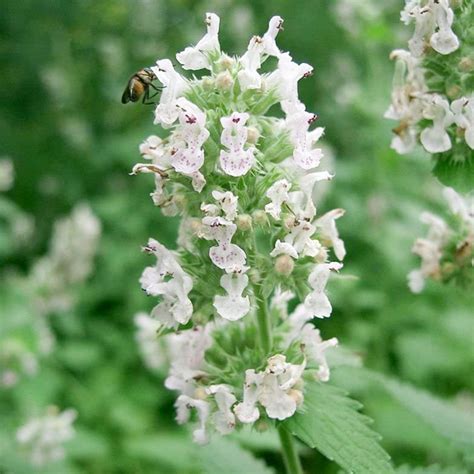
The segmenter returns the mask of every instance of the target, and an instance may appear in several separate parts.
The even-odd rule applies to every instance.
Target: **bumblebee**
[[[150,100],[153,98],[163,89],[156,86],[152,82],[157,79],[157,77],[150,68],[143,68],[131,76],[125,89],[122,95],[121,103],[125,104],[129,102],[138,102],[142,97],[142,104],[155,104]],[[150,97],[150,88],[154,89],[155,93]]]

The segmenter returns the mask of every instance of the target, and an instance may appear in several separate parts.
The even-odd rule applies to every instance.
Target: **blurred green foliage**
[[[193,446],[187,432],[176,427],[174,420],[174,394],[163,389],[164,373],[152,374],[143,367],[134,339],[133,314],[151,307],[136,282],[147,261],[139,249],[150,235],[173,248],[177,220],[163,217],[151,202],[152,178],[127,176],[138,157],[137,144],[153,131],[152,107],[120,104],[121,92],[132,72],[161,58],[170,57],[201,37],[203,13],[213,10],[222,16],[221,47],[230,53],[244,50],[251,35],[265,31],[268,19],[275,13],[285,18],[285,31],[279,38],[280,48],[291,51],[296,61],[315,65],[315,75],[301,84],[302,100],[320,116],[320,125],[326,126],[326,143],[334,151],[336,175],[322,208],[342,207],[348,211],[338,224],[348,252],[343,273],[329,285],[335,310],[331,319],[318,322],[325,339],[336,335],[343,345],[358,353],[368,368],[396,377],[455,402],[463,409],[473,408],[474,325],[472,297],[455,288],[430,283],[423,295],[410,294],[405,275],[419,263],[410,252],[412,241],[424,231],[417,218],[422,210],[441,211],[438,183],[430,176],[429,156],[399,157],[390,148],[390,124],[381,117],[390,100],[392,65],[388,59],[389,50],[403,45],[408,33],[401,30],[398,17],[403,2],[389,1],[381,8],[367,0],[368,10],[349,14],[349,25],[341,22],[337,4],[352,4],[348,1],[303,0],[299,2],[154,0],[3,0],[0,21],[0,53],[2,84],[0,91],[0,154],[13,158],[16,176],[13,189],[2,196],[2,209],[33,217],[35,231],[25,242],[4,233],[7,223],[1,212],[0,318],[36,314],[27,293],[11,282],[27,273],[33,262],[46,251],[54,220],[69,212],[77,202],[87,201],[102,222],[103,234],[93,276],[77,290],[78,304],[68,313],[53,315],[52,324],[58,345],[52,355],[42,360],[39,373],[0,393],[0,472],[25,473],[195,473],[210,454]],[[383,391],[368,389],[348,376],[336,376],[335,381],[361,398],[395,464],[458,466],[463,456],[429,425],[414,420],[403,405]],[[78,409],[77,436],[69,446],[67,460],[42,471],[28,466],[15,444],[14,431],[31,416],[50,404]],[[252,450],[278,472],[283,471],[276,441],[270,433],[237,437],[246,449]],[[301,448],[306,472],[336,473],[338,467],[315,452]],[[375,7],[377,14],[367,15]]]

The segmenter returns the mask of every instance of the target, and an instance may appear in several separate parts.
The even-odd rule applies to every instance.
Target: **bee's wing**
[[[124,104],[128,103],[131,99],[131,93],[134,91],[131,91],[131,89],[130,80],[122,95],[121,101],[123,105]]]

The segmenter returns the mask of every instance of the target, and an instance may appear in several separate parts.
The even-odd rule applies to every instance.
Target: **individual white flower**
[[[237,215],[238,198],[230,191],[222,192],[215,190],[212,193],[213,198],[217,201],[224,214],[225,219],[229,221],[234,221]]]
[[[284,238],[284,242],[291,245],[299,256],[307,256],[314,257],[319,254],[321,247],[319,241],[311,239],[311,236],[315,233],[316,227],[309,222],[305,221],[298,221],[290,230],[288,234]]]
[[[271,18],[268,29],[262,38],[258,36],[252,37],[249,43],[247,51],[240,59],[240,63],[242,68],[238,73],[238,78],[240,86],[243,91],[250,89],[260,89],[262,82],[261,77],[258,72],[264,59],[268,56],[274,56],[278,57],[280,53],[275,40],[278,33],[282,28],[283,21],[281,17],[276,16]]]
[[[193,432],[193,439],[196,443],[201,445],[205,444],[209,441],[209,437],[206,426],[210,415],[210,404],[203,400],[192,398],[186,395],[180,395],[177,399],[175,403],[177,411],[177,415],[176,419],[179,424],[183,424],[189,421],[191,409],[196,409],[198,417],[198,427]]]
[[[412,252],[421,257],[421,266],[420,270],[414,270],[408,275],[409,285],[412,292],[417,293],[421,292],[424,289],[425,281],[429,276],[436,279],[440,276],[440,261],[442,254],[439,243],[426,239],[418,238],[412,248]]]
[[[137,329],[136,331],[135,338],[138,344],[140,352],[146,366],[151,369],[159,369],[163,364],[165,359],[161,345],[159,343],[157,336],[157,331],[161,328],[161,323],[144,313],[139,313],[134,316],[134,321]]]
[[[252,369],[246,370],[246,375],[245,379],[243,401],[234,407],[234,411],[238,419],[243,423],[250,423],[254,422],[259,418],[260,414],[257,406],[257,402],[264,407],[269,418],[283,420],[293,415],[298,407],[303,401],[303,395],[301,391],[295,387],[301,384],[301,378],[306,365],[305,361],[299,365],[287,363],[285,355],[277,354],[268,359],[266,368],[264,372],[257,373]]]
[[[474,197],[472,196],[465,198],[465,199],[453,189],[448,187],[443,190],[443,195],[447,202],[452,213],[460,218],[466,225],[470,233],[474,233]]]
[[[452,102],[451,105],[451,109],[454,114],[454,121],[458,127],[464,130],[464,137],[467,144],[474,151],[474,95],[469,97],[463,97]]]
[[[276,38],[278,34],[283,28],[282,26],[284,21],[280,16],[273,16],[269,22],[268,28],[262,39],[263,47],[263,54],[268,56],[272,56],[279,57],[281,53],[279,49],[276,44]]]
[[[449,237],[450,233],[449,228],[444,220],[437,216],[431,213],[427,212],[423,212],[420,217],[420,221],[430,227],[427,233],[427,239],[439,245],[443,245]]]
[[[454,18],[453,10],[450,8],[448,0],[433,0],[434,18],[438,29],[431,35],[430,43],[434,50],[441,54],[446,55],[456,51],[459,47],[459,40],[452,30],[452,26]]]
[[[298,95],[298,84],[299,80],[312,74],[313,67],[306,63],[298,64],[293,61],[289,53],[281,53],[278,58],[278,68],[266,78],[266,86],[270,89],[276,90],[279,101],[299,102]]]
[[[214,305],[219,315],[228,320],[233,321],[240,319],[248,313],[250,309],[250,301],[248,296],[243,297],[242,294],[248,283],[248,277],[244,274],[225,274],[221,277],[220,282],[221,286],[226,290],[227,296],[216,295],[214,299]]]
[[[248,134],[248,130],[245,125],[249,117],[248,113],[239,113],[235,112],[230,116],[221,118],[221,124],[223,128],[221,136],[221,143],[225,146],[227,150],[221,150],[220,155],[220,164],[223,171],[227,174],[231,176],[237,177],[245,175],[253,166],[255,159],[254,155],[255,149],[252,147],[245,149],[245,145],[247,141]]]
[[[195,380],[204,375],[203,367],[205,351],[212,345],[211,330],[211,325],[197,327],[177,333],[168,335],[166,339],[171,366],[168,376],[165,381],[166,388],[173,390],[178,390],[180,393],[191,396],[195,393]]]
[[[345,212],[343,209],[335,209],[328,212],[316,220],[315,223],[316,228],[319,232],[320,236],[324,243],[327,242],[333,247],[337,259],[343,260],[346,254],[344,243],[342,239],[340,239],[335,220],[343,216]]]
[[[316,362],[318,365],[318,369],[316,375],[317,379],[323,382],[327,382],[330,377],[330,369],[326,359],[325,351],[332,347],[337,346],[338,342],[337,338],[333,338],[323,341],[320,334],[320,331],[310,324],[305,324],[301,330],[298,338],[303,346],[303,350],[308,360]]]
[[[277,354],[268,359],[267,367],[259,389],[258,401],[264,407],[269,418],[283,420],[292,416],[295,412],[298,406],[303,400],[302,392],[293,388],[300,381],[306,364],[296,365],[287,363],[285,355]]]
[[[437,279],[440,275],[440,262],[442,255],[442,248],[450,236],[451,232],[444,220],[428,212],[423,212],[420,217],[421,222],[429,226],[426,238],[418,238],[415,242],[412,248],[412,252],[418,255],[421,259],[421,266],[419,270],[413,270],[408,276],[409,286],[412,292],[419,293],[424,289],[425,281],[429,277]]]
[[[198,171],[204,162],[204,152],[202,147],[209,136],[209,131],[205,128],[206,116],[198,107],[184,98],[181,98],[176,101],[176,106],[179,111],[178,115],[180,126],[180,137],[185,145],[178,145],[172,154],[171,160],[171,164],[177,172],[189,175]]]
[[[164,59],[156,62],[156,66],[150,67],[163,86],[163,90],[160,96],[160,102],[155,110],[155,124],[161,124],[164,128],[168,128],[173,125],[178,118],[179,110],[176,106],[176,100],[183,95],[188,86],[186,82],[180,74],[176,72],[170,60]]]
[[[159,137],[155,135],[150,135],[145,141],[140,144],[139,149],[141,155],[144,159],[152,161],[156,165],[161,169],[166,169],[169,165],[169,158],[164,145],[163,140]]]
[[[454,115],[451,111],[447,100],[438,94],[430,94],[425,96],[425,103],[423,111],[424,117],[433,121],[433,125],[424,129],[420,135],[420,140],[424,148],[430,153],[440,153],[449,150],[452,146],[450,137],[446,130],[454,121]]]
[[[207,32],[201,40],[193,47],[188,47],[183,51],[177,54],[176,57],[184,69],[190,70],[211,69],[211,65],[209,60],[208,53],[216,52],[220,52],[220,46],[218,36],[219,31],[220,19],[215,13],[206,13],[206,17],[205,22],[207,26]]]
[[[287,242],[283,242],[279,240],[277,240],[274,248],[270,254],[270,256],[275,257],[276,257],[283,254],[288,255],[294,259],[298,259],[298,253],[293,245]]]
[[[259,408],[256,406],[259,394],[259,389],[263,379],[263,373],[257,373],[252,368],[245,371],[245,379],[243,391],[243,401],[234,407],[234,412],[238,419],[243,423],[252,423],[258,420],[260,416]]]
[[[342,263],[332,262],[330,263],[325,263],[317,264],[309,275],[308,282],[312,289],[305,299],[304,304],[306,308],[310,313],[312,317],[322,318],[329,317],[332,311],[332,306],[326,294],[325,289],[331,271],[337,271],[342,267]]]
[[[289,196],[288,192],[292,185],[285,179],[281,179],[277,181],[267,190],[266,195],[272,202],[266,205],[265,206],[265,211],[275,219],[279,221],[282,209],[282,204],[289,200]]]
[[[162,300],[152,311],[152,316],[159,320],[165,327],[175,327],[179,324],[186,324],[191,317],[193,309],[192,304],[188,297],[193,285],[191,277],[183,271],[173,254],[161,244],[153,239],[149,239],[147,246],[143,249],[148,253],[153,253],[157,259],[157,264],[153,267],[147,267],[144,271],[140,279],[140,283],[144,291],[151,296],[161,296]]]
[[[305,170],[309,170],[319,166],[323,154],[321,148],[313,148],[314,145],[324,133],[324,128],[319,127],[309,132],[310,125],[316,120],[317,116],[303,110],[287,116],[286,121],[286,125],[290,132],[290,138],[294,146],[293,157],[296,164]]]
[[[64,458],[65,452],[62,445],[73,438],[75,433],[72,425],[77,416],[76,410],[68,409],[60,413],[56,407],[49,407],[46,414],[41,417],[32,419],[18,430],[16,435],[18,442],[28,450],[32,464],[41,466]]]
[[[198,171],[195,171],[189,175],[192,179],[192,184],[193,188],[196,192],[200,193],[206,184],[206,180],[202,173]]]
[[[209,216],[203,218],[203,237],[209,240],[216,240],[219,244],[210,248],[209,255],[212,262],[219,268],[224,269],[227,273],[238,272],[244,272],[247,270],[246,263],[246,253],[238,246],[230,242],[237,229],[236,225],[220,217],[213,217]]]
[[[303,220],[312,221],[316,214],[316,208],[313,199],[313,190],[316,182],[333,179],[333,175],[326,171],[318,172],[308,173],[298,178],[299,191],[294,191],[290,193],[290,207],[299,220]]]
[[[216,429],[220,434],[224,435],[228,434],[234,430],[236,421],[234,413],[232,411],[232,406],[236,403],[236,398],[232,391],[232,387],[224,384],[217,385],[212,385],[207,388],[206,391],[209,395],[213,395],[217,405],[218,411],[213,413],[212,420]]]
[[[429,0],[428,5],[422,6],[419,0],[417,1],[408,1],[404,11],[401,14],[402,21],[408,24],[414,21],[415,23],[415,29],[412,37],[408,42],[410,50],[415,56],[419,57],[425,52],[427,39],[432,33],[435,27],[435,21],[433,11]]]
[[[427,90],[424,78],[424,73],[421,67],[421,60],[417,58],[407,51],[400,49],[396,49],[390,54],[390,58],[396,61],[392,93],[392,101],[390,106],[383,116],[386,118],[399,121],[400,123],[394,130],[395,134],[392,140],[391,147],[400,154],[406,154],[413,150],[416,144],[417,136],[417,130],[416,125],[421,119],[423,115],[423,102],[421,97]]]

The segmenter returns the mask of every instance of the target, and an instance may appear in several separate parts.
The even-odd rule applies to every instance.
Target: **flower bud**
[[[474,69],[474,58],[470,57],[464,57],[459,61],[458,66],[458,68],[463,72],[472,72]]]
[[[265,226],[269,224],[268,218],[266,212],[262,210],[255,210],[252,215],[253,221],[256,226]]]
[[[201,400],[205,400],[207,397],[208,396],[204,387],[203,387],[200,386],[195,389],[194,396],[193,398]]]
[[[277,257],[275,262],[275,266],[274,267],[276,272],[280,274],[285,276],[289,276],[292,272],[294,268],[294,262],[292,258],[288,255],[284,254]]]
[[[315,262],[318,263],[323,263],[327,261],[328,256],[327,249],[323,247],[322,246],[319,252],[314,258]]]
[[[216,87],[220,89],[225,91],[229,91],[233,86],[234,82],[232,75],[227,71],[226,71],[219,73],[216,77],[215,81]]]
[[[196,219],[191,219],[189,223],[192,234],[196,236],[199,235],[202,229],[202,222],[200,219],[194,218]]]
[[[446,91],[447,96],[451,99],[456,99],[460,97],[462,92],[462,91],[461,87],[457,84],[453,84],[449,86]]]
[[[441,269],[441,273],[444,278],[449,277],[456,269],[456,265],[450,262],[447,262],[443,264]]]
[[[266,420],[260,419],[255,422],[254,427],[255,430],[260,433],[267,431],[270,427],[269,423]]]
[[[179,193],[175,195],[174,195],[172,199],[173,202],[181,213],[186,207],[188,201],[185,195]]]
[[[217,64],[220,70],[231,70],[235,63],[235,60],[231,57],[224,53],[217,62]]]
[[[250,215],[246,214],[242,214],[237,216],[236,221],[237,228],[242,231],[247,231],[251,229],[252,227],[252,218]]]
[[[247,142],[252,144],[256,144],[260,137],[260,133],[258,129],[255,127],[250,126],[249,128],[248,126],[248,133]]]
[[[255,268],[253,268],[248,272],[249,278],[252,284],[259,284],[261,281],[261,277],[260,272]]]
[[[205,90],[211,90],[213,89],[215,85],[214,80],[210,77],[204,77],[202,80],[202,85]]]

